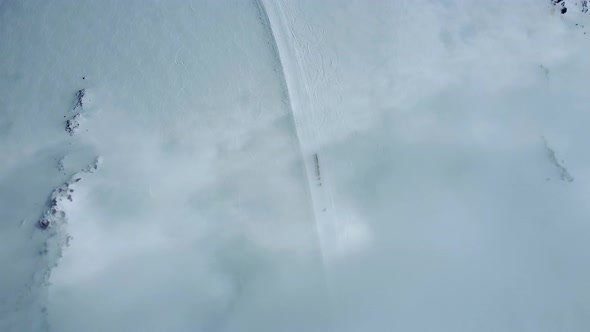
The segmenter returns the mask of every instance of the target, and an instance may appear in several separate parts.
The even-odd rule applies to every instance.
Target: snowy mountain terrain
[[[0,331],[272,331],[456,331],[587,331],[590,326],[590,210],[585,200],[590,194],[589,114],[590,46],[588,2],[579,0],[470,1],[466,0],[301,1],[279,0],[127,0],[79,1],[0,0],[0,289]]]

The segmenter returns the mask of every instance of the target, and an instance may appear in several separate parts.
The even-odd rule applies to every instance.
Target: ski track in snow
[[[280,42],[288,43],[287,35],[281,35],[277,37],[276,32],[278,28],[274,28],[264,0],[255,0],[256,5],[259,10],[261,20],[271,40],[271,47],[278,63],[280,80],[283,84],[283,88],[285,95],[285,103],[290,113],[292,121],[297,137],[297,141],[302,158],[304,162],[307,181],[307,186],[310,199],[310,203],[313,208],[314,214],[314,221],[320,249],[323,257],[325,254],[324,246],[322,242],[320,226],[318,221],[319,217],[317,213],[317,201],[315,198],[315,189],[311,179],[315,177],[311,175],[309,165],[312,164],[315,171],[316,164],[308,153],[304,143],[300,137],[307,136],[306,123],[301,120],[299,115],[303,112],[313,112],[313,109],[303,110],[295,110],[293,100],[297,96],[293,96],[289,84],[291,80],[301,80],[302,76],[301,70],[298,62],[296,67],[299,76],[292,77],[287,75],[287,68],[284,60],[285,56],[281,54],[281,51],[277,39],[282,38]],[[276,24],[284,24],[284,18],[283,11],[279,8],[279,13]],[[279,2],[273,2],[273,4],[279,5]],[[313,155],[317,160],[317,153]],[[292,33],[291,37],[296,38]],[[286,50],[282,50],[284,55]]]
[[[324,34],[323,29],[303,20],[297,3],[290,2],[258,0],[266,16],[281,64],[282,73],[290,98],[290,105],[304,160],[317,231],[325,266],[330,265],[330,261],[340,255],[342,249],[348,245],[347,225],[340,223],[344,219],[350,218],[349,211],[339,211],[333,197],[333,188],[329,172],[319,173],[320,168],[329,170],[336,166],[337,161],[333,161],[323,153],[324,146],[340,136],[349,134],[354,131],[346,124],[339,108],[329,104],[325,96],[319,94],[327,85],[342,89],[335,66],[337,60],[323,50]]]

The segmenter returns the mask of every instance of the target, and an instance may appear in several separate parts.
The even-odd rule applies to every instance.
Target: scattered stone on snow
[[[65,129],[67,133],[72,137],[79,128],[80,127],[81,113],[76,113],[72,118],[66,121],[66,125]]]
[[[85,89],[81,89],[76,92],[75,106],[74,106],[73,110],[75,110],[79,108],[82,109],[84,108],[84,97],[86,96],[86,92]]]

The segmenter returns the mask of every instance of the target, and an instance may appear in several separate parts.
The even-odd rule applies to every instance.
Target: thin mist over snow
[[[585,1],[375,1],[189,1],[75,1],[4,0],[0,2],[0,234],[4,250],[0,252],[0,331],[358,331],[584,331],[590,325],[589,210],[587,206],[590,158],[584,149],[587,135],[590,22]]]

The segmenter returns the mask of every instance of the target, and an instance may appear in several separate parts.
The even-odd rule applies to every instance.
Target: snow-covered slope
[[[590,235],[590,211],[587,207],[590,159],[586,153],[590,40],[587,3],[583,1],[323,1],[255,0],[251,1],[137,0],[74,1],[2,0],[0,4],[0,236],[0,331],[549,331],[584,331],[590,324],[590,270],[586,265]]]

